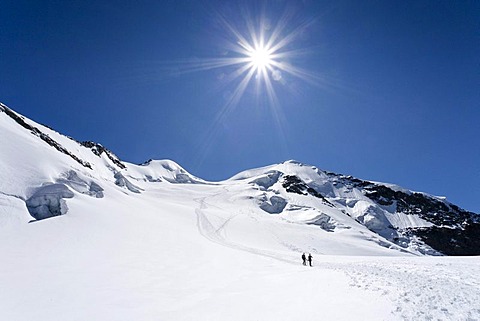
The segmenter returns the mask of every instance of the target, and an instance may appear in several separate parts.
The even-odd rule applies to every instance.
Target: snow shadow
[[[66,185],[70,187],[74,190],[80,193],[97,198],[103,198],[104,194],[103,193],[104,189],[96,183],[92,181],[88,182],[80,177],[75,171],[71,170],[63,174],[61,178],[57,179],[57,183]]]
[[[288,203],[284,198],[277,196],[271,196],[268,200],[266,195],[264,197],[261,201],[260,208],[270,214],[278,214],[282,212]]]
[[[37,220],[40,220],[65,214],[68,210],[67,204],[64,198],[73,198],[74,194],[70,191],[66,185],[57,183],[58,184],[53,184],[45,185],[36,189],[32,196],[26,200],[26,206],[31,216]]]

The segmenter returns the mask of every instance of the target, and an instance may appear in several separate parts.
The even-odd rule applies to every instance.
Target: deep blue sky
[[[242,170],[294,159],[328,170],[367,179],[393,183],[415,190],[444,196],[461,207],[480,213],[480,1],[270,1],[259,7],[260,1],[167,1],[99,1],[3,0],[0,9],[0,101],[26,116],[80,140],[93,140],[101,143],[128,162],[140,163],[150,158],[174,160],[197,176],[211,180],[225,179]],[[239,81],[225,84],[225,76],[232,72],[232,67],[189,73],[177,73],[185,67],[180,61],[201,62],[209,58],[221,58],[229,55],[226,44],[235,40],[219,21],[222,16],[241,32],[247,34],[242,12],[248,12],[255,21],[262,13],[273,26],[284,12],[291,14],[285,34],[306,21],[312,22],[299,32],[287,49],[303,49],[305,54],[287,59],[291,65],[308,70],[319,78],[315,85],[284,73],[282,82],[274,83],[279,103],[273,106],[250,84],[239,102],[218,121],[218,117]],[[277,125],[274,114],[282,114],[283,122]]]

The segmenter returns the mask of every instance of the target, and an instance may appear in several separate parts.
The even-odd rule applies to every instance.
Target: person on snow
[[[306,266],[306,256],[304,252],[302,255],[303,265]]]
[[[309,252],[308,259],[309,265],[312,266],[312,258],[313,258],[311,254]]]

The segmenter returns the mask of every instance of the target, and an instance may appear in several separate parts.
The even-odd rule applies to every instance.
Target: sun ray
[[[250,81],[253,76],[255,71],[253,69],[249,68],[247,68],[248,72],[247,73],[235,89],[235,90],[231,96],[227,101],[227,102],[217,116],[216,120],[217,122],[223,120],[224,118],[238,103],[246,89]]]
[[[233,84],[233,91],[219,109],[214,120],[206,131],[206,136],[201,140],[197,150],[199,164],[203,162],[206,157],[212,150],[226,123],[226,119],[235,111],[250,85],[254,91],[258,106],[265,106],[271,118],[280,146],[281,153],[287,157],[288,143],[286,132],[288,125],[278,96],[276,88],[286,88],[291,91],[289,84],[291,80],[290,76],[314,85],[325,84],[325,80],[310,70],[305,70],[292,64],[294,59],[309,53],[306,49],[292,48],[295,41],[312,22],[311,20],[303,22],[287,33],[288,25],[293,14],[286,9],[283,15],[273,26],[268,25],[265,16],[261,16],[256,24],[250,16],[243,14],[245,25],[245,32],[241,32],[238,25],[222,16],[220,20],[224,28],[229,33],[230,41],[225,42],[224,58],[192,61],[183,68],[183,72],[223,69],[220,85],[225,88]]]
[[[285,84],[281,71],[312,84],[318,80],[312,73],[293,66],[287,61],[307,53],[304,49],[292,49],[290,45],[313,23],[314,19],[304,20],[289,32],[283,35],[293,15],[287,8],[272,29],[263,13],[256,22],[247,11],[242,10],[241,14],[244,21],[246,32],[241,32],[239,28],[220,13],[219,20],[221,24],[235,41],[227,43],[228,51],[225,58],[194,59],[181,62],[173,73],[179,75],[188,73],[241,66],[228,76],[228,81],[231,82],[238,78],[238,71],[246,72],[249,68],[253,70],[251,78],[263,78],[264,82],[257,82],[257,86],[266,86],[267,82],[274,86],[273,82],[277,82],[283,79],[280,83]],[[237,86],[249,86],[242,80]],[[245,92],[246,88],[240,92]]]
[[[289,24],[295,14],[287,8],[276,22],[272,24],[266,18],[265,12],[256,19],[246,10],[240,10],[240,17],[244,23],[234,19],[230,20],[219,13],[218,20],[222,29],[228,33],[224,37],[226,41],[222,51],[223,57],[207,59],[194,59],[185,61],[177,70],[177,74],[218,69],[224,69],[219,84],[222,88],[231,88],[232,92],[219,109],[208,133],[207,141],[211,142],[225,120],[237,107],[251,84],[260,105],[266,105],[282,141],[286,141],[284,128],[287,123],[284,116],[276,89],[282,87],[289,89],[289,82],[296,78],[316,86],[323,86],[328,82],[310,70],[306,70],[292,64],[295,58],[311,53],[311,49],[301,48],[294,48],[294,42],[314,23],[316,19],[307,19],[293,25],[293,29]],[[211,148],[207,145],[205,150]]]

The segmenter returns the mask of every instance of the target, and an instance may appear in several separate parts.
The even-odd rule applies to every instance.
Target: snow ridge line
[[[69,151],[59,143],[53,139],[47,134],[44,133],[37,128],[25,122],[24,118],[18,115],[13,111],[6,106],[0,103],[0,112],[3,112],[18,124],[24,128],[30,131],[30,133],[38,137],[46,143],[60,152],[69,156],[83,166],[92,170],[92,165],[88,162],[81,159]]]

